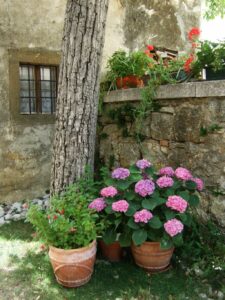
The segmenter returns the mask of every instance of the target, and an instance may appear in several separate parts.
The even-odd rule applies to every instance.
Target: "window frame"
[[[35,92],[36,104],[35,102],[36,111],[32,113],[30,109],[30,113],[23,112],[22,113],[20,109],[20,114],[27,115],[33,114],[31,115],[42,114],[51,115],[55,114],[55,111],[53,111],[53,107],[55,107],[56,103],[57,96],[58,84],[59,66],[57,65],[49,65],[26,63],[21,63],[20,61],[19,68],[22,66],[26,67],[30,67],[28,66],[34,67],[34,80]],[[41,68],[46,68],[44,67],[51,68],[55,68],[55,76],[56,82],[55,80],[56,88],[56,97],[55,101],[54,105],[52,99],[55,98],[51,94],[51,112],[45,112],[43,113],[42,109],[42,105],[41,86],[41,81],[45,81],[41,79]],[[22,79],[20,77],[20,85]],[[21,99],[21,94],[20,96],[20,101]],[[52,82],[51,79],[50,82]]]
[[[20,79],[19,68],[21,64],[45,66],[59,66],[61,53],[58,51],[49,51],[41,49],[9,49],[9,89],[10,109],[11,119],[13,123],[28,125],[39,124],[46,124],[55,122],[55,113],[51,114],[44,113],[24,114],[20,112]]]

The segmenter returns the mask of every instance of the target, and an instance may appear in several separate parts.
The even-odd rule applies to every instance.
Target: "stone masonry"
[[[125,167],[142,157],[146,158],[152,162],[158,167],[169,165],[173,167],[182,166],[189,168],[195,176],[203,178],[207,191],[202,199],[202,205],[204,216],[210,215],[218,220],[221,225],[225,227],[225,81],[211,81],[206,82],[196,82],[161,86],[158,91],[157,100],[161,106],[160,111],[150,113],[144,121],[142,128],[142,133],[145,137],[140,145],[132,135],[136,124],[127,123],[128,133],[128,137],[123,137],[122,130],[107,114],[111,110],[126,103],[137,105],[140,98],[140,89],[121,90],[110,92],[105,99],[104,110],[103,114],[100,118],[100,131],[99,136],[105,136],[99,140],[99,152],[101,162]]]

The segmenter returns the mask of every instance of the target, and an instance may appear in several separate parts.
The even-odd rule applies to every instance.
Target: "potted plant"
[[[199,40],[200,30],[197,28],[193,28],[188,32],[188,37],[191,43],[191,52],[184,65],[184,69],[187,73],[191,73],[195,77],[199,77],[199,75],[204,69],[206,74],[204,79],[209,80],[214,80],[225,79],[225,43],[219,43],[211,42],[206,40],[202,41]]]
[[[49,246],[49,256],[57,281],[64,286],[69,287],[77,287],[84,284],[89,281],[93,272],[93,268],[96,254],[96,238],[97,232],[100,228],[102,224],[96,223],[96,216],[88,207],[89,198],[94,196],[88,193],[85,194],[79,184],[73,184],[67,188],[65,192],[60,195],[57,195],[51,198],[50,207],[45,211],[34,205],[30,207],[27,217],[28,221],[32,223],[36,229],[37,235],[45,244]]]
[[[148,69],[149,65],[152,61],[152,58],[147,55],[142,51],[138,51],[127,53],[122,50],[117,51],[109,58],[107,66],[108,70],[107,75],[108,80],[116,84],[118,88],[124,88],[124,89],[132,87],[143,87],[143,82],[142,78],[145,74],[146,70]]]
[[[118,240],[122,246],[130,246],[136,263],[147,270],[153,272],[165,270],[168,266],[175,246],[181,246],[183,242],[182,235],[185,226],[191,226],[192,222],[190,211],[192,207],[198,206],[199,201],[199,197],[198,193],[203,189],[203,183],[201,179],[193,177],[190,171],[184,168],[180,167],[174,170],[170,167],[163,168],[156,172],[151,163],[144,159],[142,159],[128,169],[122,168],[115,169],[105,180],[106,187],[100,191],[106,191],[106,194],[101,192],[104,211],[111,221],[112,215],[116,217],[112,225],[111,230],[107,230],[107,238],[108,242],[114,242],[117,230],[120,226],[120,234]]]

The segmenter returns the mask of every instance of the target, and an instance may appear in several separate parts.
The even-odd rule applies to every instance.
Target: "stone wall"
[[[140,99],[140,89],[121,90],[110,92],[105,99],[103,114],[100,118],[99,147],[100,158],[101,162],[109,165],[118,166],[120,165],[125,167],[142,157],[146,158],[152,162],[159,168],[163,166],[170,165],[176,167],[181,165],[190,169],[194,175],[203,178],[207,187],[207,192],[202,199],[202,205],[205,215],[209,214],[217,219],[221,225],[225,227],[225,81],[213,81],[209,82],[196,82],[161,86],[158,91],[157,100],[161,106],[159,112],[153,112],[144,120],[141,133],[145,136],[143,141],[139,144],[132,134],[134,134],[135,124],[127,122],[128,135],[124,137],[123,128],[118,128],[118,126],[109,116],[111,111],[119,106],[129,103],[137,106]],[[207,129],[207,135],[203,129]]]
[[[60,51],[65,7],[67,0],[26,0],[22,1],[16,0],[0,0],[0,37],[0,121],[0,202],[12,202],[35,197],[43,194],[49,187],[52,139],[54,131],[54,119],[38,116],[25,116],[22,121],[18,121],[20,117],[19,112],[15,112],[15,101],[19,101],[19,97],[16,98],[14,91],[15,85],[10,83],[12,78],[18,70],[10,71],[10,59],[14,59],[12,53],[17,53],[18,58],[22,52],[33,56],[34,60],[38,57],[48,55],[55,56]],[[179,1],[169,0],[165,4],[159,1],[140,0],[136,1],[110,0],[107,20],[105,44],[103,56],[102,70],[104,70],[108,57],[119,48],[132,49],[142,47],[147,43],[152,43],[163,46],[179,49],[183,49],[186,43],[186,32],[193,26],[199,26],[200,6],[200,0],[186,0],[179,4]],[[12,94],[15,99],[12,102]],[[19,115],[15,119],[15,113]],[[19,65],[18,59],[17,70]]]

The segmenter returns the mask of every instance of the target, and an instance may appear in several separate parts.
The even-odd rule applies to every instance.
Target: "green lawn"
[[[129,255],[120,263],[110,263],[98,257],[95,267],[94,273],[90,282],[84,286],[76,289],[67,289],[62,287],[56,283],[48,258],[47,252],[40,251],[40,244],[34,241],[31,235],[33,230],[30,224],[21,221],[5,225],[0,228],[0,300],[7,300],[64,300],[76,299],[81,300],[96,300],[119,299],[124,300],[133,299],[148,300],[152,299],[167,300],[200,299],[199,294],[206,291],[206,283],[202,283],[197,277],[190,277],[186,272],[174,267],[170,270],[164,273],[149,276],[141,269],[136,266]]]

